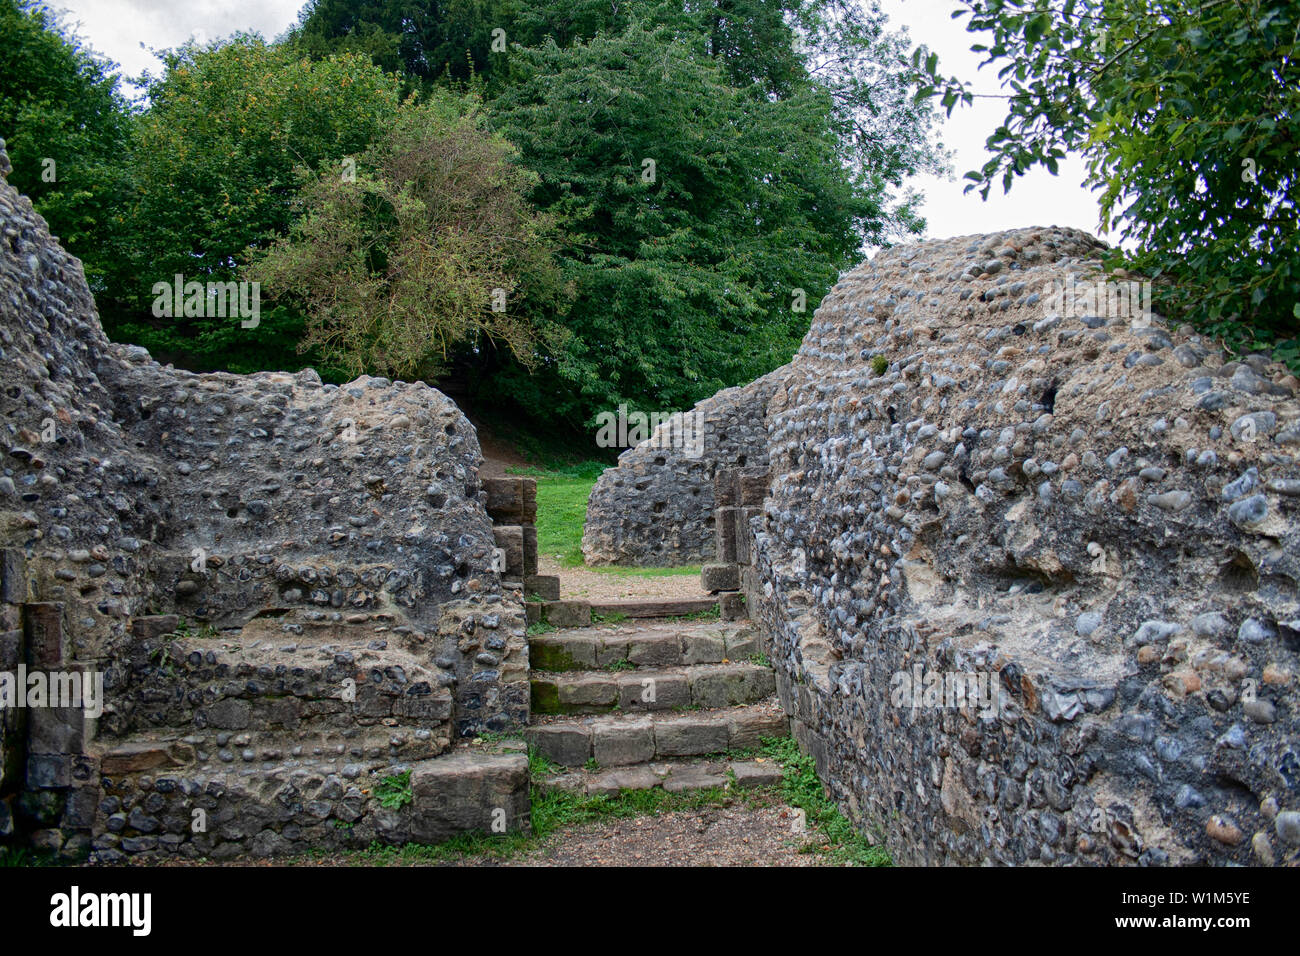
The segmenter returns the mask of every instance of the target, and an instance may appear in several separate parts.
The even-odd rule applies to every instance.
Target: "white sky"
[[[1096,233],[1098,229],[1098,208],[1095,195],[1083,188],[1084,162],[1073,156],[1062,162],[1057,178],[1040,168],[1019,179],[1005,196],[997,182],[984,202],[977,193],[963,194],[962,173],[980,167],[987,157],[983,143],[1006,115],[1003,101],[977,98],[973,107],[958,107],[939,132],[944,145],[954,152],[952,180],[922,176],[912,183],[927,197],[922,211],[928,220],[928,236],[938,238],[1029,226],[1072,226]],[[50,0],[50,7],[64,10],[86,43],[120,64],[124,76],[137,76],[146,69],[157,73],[161,62],[148,51],[177,46],[196,34],[200,40],[213,40],[239,30],[256,31],[272,40],[295,22],[303,0]],[[906,26],[913,41],[926,44],[939,55],[941,72],[975,83],[976,92],[999,93],[995,69],[977,70],[980,58],[968,49],[976,37],[964,31],[965,18],[953,20],[950,15],[955,6],[952,0],[879,0],[894,26]]]

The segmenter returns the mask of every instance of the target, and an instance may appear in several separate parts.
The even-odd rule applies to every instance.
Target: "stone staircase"
[[[112,730],[89,744],[88,757],[98,764],[97,786],[86,788],[85,816],[96,861],[114,863],[135,855],[228,858],[363,847],[372,843],[437,842],[470,830],[528,830],[528,762],[521,744],[475,745],[452,728],[454,673],[431,662],[425,634],[374,619],[351,624],[308,612],[257,618],[241,629],[177,633],[175,616],[136,619],[135,655],[117,680],[128,684],[117,709],[100,722]],[[402,806],[385,807],[375,799],[385,786],[405,786],[410,796]]]
[[[775,676],[762,654],[757,631],[746,622],[662,620],[663,615],[652,613],[612,626],[570,628],[530,637],[533,721],[526,738],[540,754],[565,769],[542,784],[594,794],[661,787],[670,792],[719,786],[766,786],[780,781],[780,770],[760,758],[727,756],[759,747],[762,738],[788,735],[788,722],[775,696]],[[663,610],[648,602],[651,613]]]

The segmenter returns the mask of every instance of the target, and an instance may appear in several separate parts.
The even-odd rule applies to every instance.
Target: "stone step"
[[[288,761],[337,761],[367,768],[403,761],[414,761],[435,758],[451,748],[451,739],[445,727],[440,731],[422,727],[380,725],[339,730],[265,728],[256,730],[235,731],[210,729],[192,733],[139,733],[123,739],[99,738],[87,750],[100,763],[100,773],[105,777],[142,772],[178,772],[185,769],[203,768],[215,771],[244,768],[258,769]]]
[[[633,673],[579,671],[563,673],[535,672],[531,679],[533,714],[587,714],[608,712],[617,709],[625,712],[679,710],[690,708],[714,709],[759,701],[776,693],[775,676],[770,667],[746,662],[707,664],[664,669],[641,669]]]
[[[162,768],[104,778],[96,784],[72,791],[69,797],[93,829],[91,862],[122,863],[132,858],[162,861],[170,857],[220,860],[364,848],[376,841],[396,846],[408,842],[434,844],[468,832],[497,833],[531,832],[527,754],[505,745],[488,748],[463,745],[442,756],[422,761],[356,764],[342,759],[290,759],[276,764],[174,770]],[[386,790],[407,790],[401,806],[384,808],[379,797]]]
[[[669,667],[748,660],[761,652],[758,632],[753,627],[719,622],[704,622],[688,626],[663,624],[613,628],[579,628],[529,636],[530,666],[533,671],[559,671],[596,670],[625,667]]]
[[[718,603],[716,598],[702,598],[698,599],[596,602],[591,603],[592,614],[608,617],[647,618],[680,617],[695,614],[701,614],[715,610]]]
[[[717,597],[670,601],[633,601],[591,602],[576,600],[544,601],[530,601],[526,604],[527,624],[548,623],[559,628],[585,627],[592,624],[593,618],[636,619],[671,618],[707,613],[720,610]]]
[[[734,789],[748,789],[781,785],[783,777],[781,769],[775,762],[759,758],[750,760],[693,760],[657,761],[645,764],[594,771],[581,769],[545,778],[538,783],[541,788],[563,790],[592,796],[613,795],[626,790],[647,790],[659,788],[671,793],[711,788]]]
[[[656,759],[717,754],[757,747],[762,737],[782,737],[788,735],[788,722],[776,698],[772,697],[759,703],[723,709],[683,714],[650,713],[646,714],[569,718],[542,718],[525,732],[528,740],[541,755],[562,766],[584,766],[592,758],[600,768],[643,764]]]
[[[109,735],[121,737],[150,728],[243,731],[251,727],[271,727],[289,731],[335,731],[384,723],[414,725],[443,736],[452,711],[452,675],[428,661],[429,649],[412,650],[413,635],[378,634],[357,627],[355,640],[312,640],[296,635],[267,636],[266,628],[251,627],[235,632],[160,635],[137,641],[126,670],[107,687],[108,707],[100,724]]]

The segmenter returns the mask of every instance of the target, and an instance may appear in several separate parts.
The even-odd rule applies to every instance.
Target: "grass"
[[[816,774],[813,758],[801,752],[795,739],[788,738],[763,738],[763,753],[781,766],[783,774],[782,795],[791,806],[804,810],[808,825],[821,831],[827,837],[828,845],[813,851],[826,853],[834,862],[860,866],[893,866],[892,857],[882,844],[871,845],[826,797],[820,780]]]
[[[824,855],[831,863],[856,866],[892,866],[892,859],[883,845],[871,845],[825,796],[811,757],[802,753],[792,738],[763,738],[760,747],[726,754],[732,759],[766,758],[782,768],[783,781],[779,789],[731,790],[717,787],[672,794],[658,788],[647,790],[624,790],[615,795],[590,796],[563,790],[542,788],[542,781],[565,770],[529,748],[532,833],[466,834],[437,845],[386,846],[376,843],[363,850],[347,851],[342,855],[357,865],[410,865],[465,861],[473,857],[508,858],[531,849],[555,832],[604,819],[631,818],[712,807],[768,805],[775,794],[792,807],[804,810],[808,828],[818,830],[827,840],[823,845],[811,844],[805,851]],[[326,855],[319,851],[307,855],[316,858]]]
[[[728,791],[722,788],[711,788],[674,794],[661,790],[625,790],[616,795],[589,796],[556,789],[543,789],[539,784],[545,778],[561,773],[563,769],[530,749],[529,760],[533,784],[531,790],[531,835],[514,832],[494,835],[483,833],[465,834],[436,845],[407,844],[402,846],[388,846],[376,843],[365,849],[345,852],[343,856],[356,865],[411,865],[461,861],[469,857],[509,858],[532,848],[556,831],[603,819],[628,818],[710,807],[721,807],[762,799],[762,791]],[[317,851],[308,857],[319,858],[326,855]]]
[[[584,567],[581,543],[589,496],[596,481],[607,466],[601,462],[588,461],[577,464],[548,470],[532,468],[509,468],[508,473],[535,478],[537,485],[537,528],[539,553],[556,556],[563,567]],[[589,568],[594,571],[619,576],[637,577],[698,576],[702,570],[700,565],[666,568],[604,566]]]
[[[539,553],[557,555],[562,567],[580,567],[583,563],[581,541],[588,499],[596,480],[605,466],[597,462],[585,462],[580,464],[552,471],[512,468],[509,473],[534,477],[537,485],[537,528]]]

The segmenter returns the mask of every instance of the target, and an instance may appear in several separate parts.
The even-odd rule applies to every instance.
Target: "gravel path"
[[[801,820],[788,806],[776,804],[763,807],[719,807],[589,823],[553,834],[529,852],[503,862],[509,866],[785,866],[804,867],[828,865],[824,855],[799,851],[806,846],[818,846],[823,838],[814,831],[799,832]]]
[[[658,576],[625,575],[595,571],[585,568],[563,567],[551,556],[539,554],[539,573],[561,576],[561,598],[598,602],[622,600],[679,600],[709,598],[708,594],[701,589],[699,574]]]

